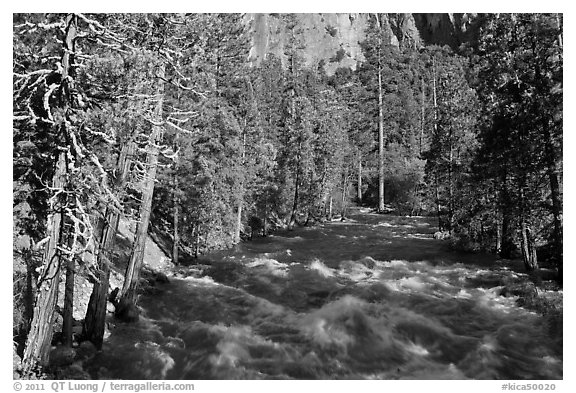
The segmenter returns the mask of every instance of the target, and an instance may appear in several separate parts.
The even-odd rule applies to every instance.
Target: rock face
[[[321,60],[325,61],[325,68],[328,73],[333,73],[337,67],[355,67],[357,61],[363,59],[359,43],[364,39],[364,32],[367,26],[368,14],[297,14],[298,24],[297,28],[302,36],[305,47],[302,52],[307,65],[315,65]],[[256,63],[262,60],[267,54],[271,53],[280,58],[284,58],[284,44],[287,38],[284,22],[280,14],[249,14],[248,17],[251,22],[251,27],[253,34],[253,43],[249,59]],[[335,59],[339,50],[344,50],[344,56],[338,61],[330,61],[331,57]]]
[[[324,68],[330,76],[338,67],[350,67],[354,69],[357,63],[364,60],[359,43],[365,39],[365,31],[372,14],[330,13],[308,13],[306,14],[296,14],[298,22],[296,29],[301,36],[304,47],[302,53],[308,66],[316,66],[322,59],[325,63]],[[382,15],[382,22],[393,45],[418,48],[426,44],[449,45],[456,48],[463,42],[472,40],[479,17],[475,14],[388,14]],[[284,21],[281,14],[245,14],[252,33],[252,46],[249,60],[257,64],[270,53],[285,60],[284,47],[287,37]]]
[[[454,48],[459,47],[462,43],[474,41],[478,30],[480,18],[478,14],[472,13],[466,13],[456,14],[448,13],[446,14],[412,14],[415,25],[418,30],[423,41],[428,44],[448,45]]]

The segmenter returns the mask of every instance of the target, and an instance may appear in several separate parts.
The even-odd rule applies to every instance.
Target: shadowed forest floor
[[[560,293],[532,288],[537,298],[552,306],[545,312],[536,312],[525,300],[531,284],[518,262],[497,260],[493,255],[460,253],[450,250],[446,242],[433,239],[434,220],[429,218],[386,216],[355,210],[347,221],[302,228],[243,243],[234,249],[210,254],[195,265],[177,270],[167,283],[139,298],[145,316],[135,324],[117,323],[110,318],[111,335],[106,341],[103,350],[84,365],[93,378],[152,379],[335,379],[339,378],[428,379],[562,379],[562,301]]]

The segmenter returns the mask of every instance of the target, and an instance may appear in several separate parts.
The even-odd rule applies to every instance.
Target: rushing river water
[[[332,379],[336,378],[431,379],[562,379],[562,336],[551,329],[548,319],[517,305],[517,298],[500,296],[503,283],[526,280],[525,276],[491,256],[454,253],[448,250],[445,242],[432,239],[433,222],[428,218],[383,216],[365,213],[354,215],[350,220],[278,234],[244,243],[233,250],[210,254],[210,265],[192,266],[160,287],[158,293],[140,297],[145,316],[136,324],[116,323],[102,351],[87,366],[94,378],[151,379]]]

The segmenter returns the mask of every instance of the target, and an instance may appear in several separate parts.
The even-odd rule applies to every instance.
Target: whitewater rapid
[[[144,316],[136,325],[110,322],[111,334],[102,350],[87,366],[93,378],[152,379],[540,379],[562,379],[562,334],[550,319],[518,305],[518,297],[501,295],[504,284],[528,280],[523,273],[489,255],[467,255],[450,251],[444,242],[432,239],[433,224],[429,219],[359,214],[344,222],[336,222],[279,234],[245,243],[233,250],[211,254],[198,265],[182,269],[154,294],[140,297]]]

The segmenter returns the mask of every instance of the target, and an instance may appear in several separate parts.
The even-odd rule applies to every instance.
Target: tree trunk
[[[562,197],[558,175],[558,169],[555,150],[550,130],[547,124],[544,125],[545,148],[547,169],[547,173],[550,185],[552,205],[553,222],[554,222],[553,236],[554,248],[556,263],[561,267],[563,260],[563,216]]]
[[[179,259],[179,203],[178,198],[176,192],[174,192],[173,197],[174,208],[173,215],[173,219],[174,233],[172,253],[172,258],[174,265],[178,265]],[[177,190],[178,184],[178,179],[176,174],[175,176],[175,191]]]
[[[432,57],[433,71],[433,99],[434,113],[433,111],[434,117],[434,123],[433,125],[435,134],[437,132],[438,124],[438,110],[437,101],[436,80],[436,76],[435,59],[436,58]]]
[[[330,192],[328,208],[328,221],[332,221],[333,215],[333,197],[331,192]]]
[[[24,373],[28,373],[38,364],[42,366],[47,364],[49,351],[52,339],[54,310],[57,303],[60,279],[60,253],[57,249],[63,236],[63,226],[62,195],[55,195],[50,202],[50,214],[47,221],[47,233],[49,237],[43,258],[43,269],[34,309],[34,313],[23,356],[22,365]],[[68,101],[69,97],[71,79],[69,78],[73,72],[74,56],[76,48],[75,43],[77,32],[77,16],[69,13],[66,17],[66,27],[63,45],[63,53],[61,62],[62,68],[62,76],[60,90],[62,112],[65,117],[69,105]],[[57,162],[52,185],[54,189],[63,189],[65,185],[67,168],[66,161],[66,153],[60,152]],[[66,130],[67,125],[65,121],[61,126]]]
[[[288,227],[289,230],[292,230],[296,222],[296,217],[298,208],[299,190],[299,164],[298,162],[297,167],[295,182],[294,199],[289,222]]]
[[[538,265],[536,251],[533,237],[532,236],[531,231],[524,218],[522,216],[521,223],[522,247],[522,251],[523,261],[527,271],[531,272],[538,269]]]
[[[83,338],[89,340],[100,350],[102,345],[105,328],[107,305],[109,287],[110,269],[110,258],[119,222],[119,213],[111,211],[107,213],[103,226],[101,243],[97,257],[97,262],[99,267],[98,280],[94,285],[89,301],[86,315],[83,326]]]
[[[423,77],[421,81],[422,85],[421,104],[421,125],[420,129],[419,148],[419,152],[420,156],[422,155],[423,147],[424,132],[425,124],[425,90],[424,79]]]
[[[514,244],[513,228],[512,221],[513,219],[511,209],[511,203],[508,191],[506,189],[507,185],[504,185],[501,194],[502,223],[501,226],[501,247],[499,253],[500,257],[507,259],[511,259],[513,252],[516,248]]]
[[[25,329],[26,335],[31,327],[30,326],[34,313],[34,299],[36,294],[35,289],[34,280],[35,268],[33,261],[32,251],[33,250],[29,249],[24,251],[24,258],[26,262],[27,273],[26,278],[25,306],[24,319],[25,317]]]
[[[441,231],[444,229],[441,218],[441,209],[439,195],[439,181],[437,171],[437,167],[435,170],[435,193],[436,209],[438,221],[438,230]]]
[[[560,48],[563,49],[563,41],[562,30],[562,26],[560,20],[559,14],[557,12],[555,15],[558,31],[559,29],[558,39],[558,43]]]
[[[500,254],[502,247],[502,220],[500,212],[497,210],[495,215],[496,227],[496,253]]]
[[[341,201],[341,221],[344,221],[346,217],[346,202],[347,196],[348,182],[347,184],[348,178],[348,168],[346,168],[343,178],[342,192]]]
[[[73,320],[74,322],[73,314],[74,294],[75,272],[75,261],[73,255],[69,255],[66,259],[67,264],[66,267],[66,275],[64,299],[63,320],[62,334],[63,338],[63,346],[72,347],[73,339]]]
[[[62,333],[64,346],[72,347],[72,339],[74,291],[74,283],[75,279],[74,266],[75,262],[74,255],[70,254],[66,258],[66,275],[64,299],[63,320]],[[65,54],[62,59],[62,70],[63,68],[62,78],[66,79],[72,72],[73,57],[75,49],[76,27],[76,17],[72,15],[67,16],[68,27],[65,42]],[[66,95],[70,94],[70,87],[68,81],[61,85]],[[68,105],[68,96],[63,100],[63,110],[65,114]],[[72,236],[70,236],[69,243],[70,250],[74,247]],[[62,227],[65,224],[61,223]]]
[[[41,276],[30,329],[25,348],[22,363],[24,373],[31,372],[37,364],[46,366],[53,334],[54,310],[57,303],[60,279],[60,255],[57,249],[61,239],[63,213],[61,209],[61,196],[55,196],[51,201],[51,213],[48,219],[47,228],[49,239],[44,251]],[[60,152],[52,185],[53,189],[62,189],[65,183],[66,169],[65,153]]]
[[[93,343],[98,349],[101,349],[105,330],[106,315],[109,286],[110,269],[111,257],[120,218],[120,213],[109,209],[100,224],[101,231],[97,257],[97,264],[99,269],[98,276],[98,281],[94,284],[92,292],[90,297],[86,315],[84,320],[82,337]],[[133,141],[127,141],[122,148],[117,163],[117,175],[114,181],[115,188],[119,189],[123,188],[129,171],[135,146]]]
[[[380,59],[379,57],[378,80],[378,93],[379,121],[379,201],[378,208],[379,212],[383,212],[385,209],[385,202],[384,195],[385,191],[384,184],[384,179],[385,175],[384,168],[384,145],[383,104],[382,81],[382,72],[380,64]]]
[[[122,315],[124,307],[135,307],[140,273],[143,263],[145,247],[152,205],[153,195],[158,163],[159,149],[159,144],[162,138],[163,130],[162,125],[156,125],[162,122],[164,87],[164,75],[165,65],[162,63],[159,68],[159,77],[157,81],[156,95],[159,97],[154,110],[153,119],[154,123],[147,148],[146,173],[143,186],[142,195],[142,200],[140,208],[140,219],[137,228],[130,261],[127,267],[125,277],[118,308],[116,311],[117,315]]]
[[[359,205],[362,205],[362,163],[361,156],[359,153],[358,168],[358,180],[357,187],[358,185],[357,192],[357,196]]]
[[[266,193],[265,196],[264,202],[263,221],[262,236],[265,237],[266,237],[267,231],[267,226],[268,206],[268,193]]]
[[[195,243],[195,258],[198,258],[199,254],[200,242],[200,225],[196,225],[195,228],[196,232]]]
[[[179,160],[177,154],[174,160],[174,179],[173,202],[173,228],[174,232],[172,254],[172,258],[174,265],[178,265],[179,253],[179,203],[178,192],[179,188],[178,167]],[[174,145],[175,151],[178,151],[178,133],[176,133],[174,141]],[[180,103],[180,94],[178,94],[178,103]]]
[[[234,242],[239,243],[241,238],[242,220],[242,214],[244,198],[244,179],[240,183],[239,198],[237,210],[237,216],[235,232],[235,237]],[[242,161],[242,167],[244,167],[246,163],[245,162],[246,140],[246,134],[244,130],[242,137],[242,151],[241,155]],[[246,129],[247,124],[245,119],[244,129]]]
[[[296,217],[298,209],[299,195],[300,171],[301,149],[302,145],[302,141],[300,139],[298,147],[298,154],[296,160],[295,186],[293,204],[291,212],[290,219],[288,225],[288,230],[292,230],[296,222]]]
[[[385,174],[384,169],[384,130],[383,107],[382,75],[382,52],[381,54],[382,46],[382,35],[379,14],[375,14],[377,24],[379,41],[378,44],[378,106],[379,118],[379,159],[378,163],[379,173],[379,196],[378,211],[382,213],[385,209],[384,186],[384,178]]]
[[[448,220],[449,230],[451,234],[454,228],[454,198],[453,175],[453,141],[452,139],[453,135],[452,131],[452,127],[450,127],[449,136],[449,164],[448,168],[449,204],[449,215]]]

